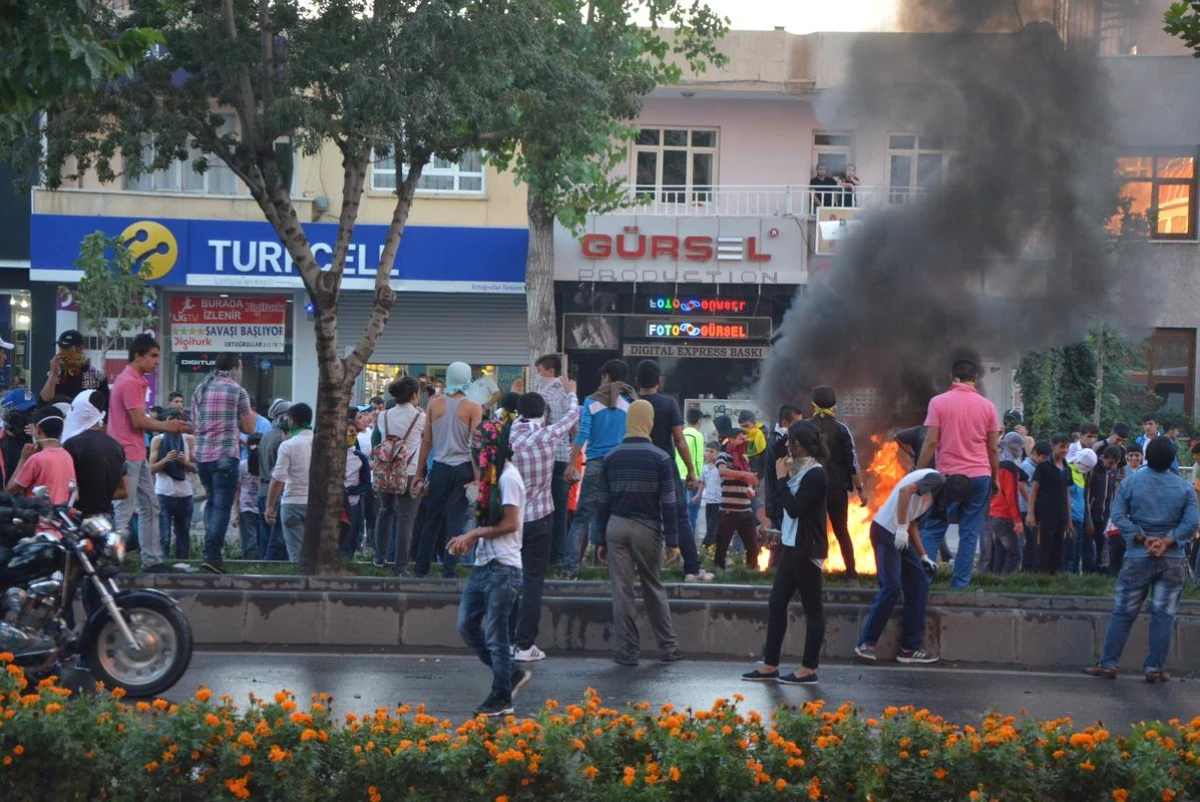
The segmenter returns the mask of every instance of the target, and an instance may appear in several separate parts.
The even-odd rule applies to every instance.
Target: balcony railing
[[[694,186],[628,186],[626,190],[631,206],[613,213],[681,217],[734,216],[814,216],[821,207],[862,208],[903,204],[922,195],[926,190],[917,187],[860,185],[856,187],[791,185],[769,186]]]

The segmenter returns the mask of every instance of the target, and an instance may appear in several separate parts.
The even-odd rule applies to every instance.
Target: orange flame
[[[853,545],[856,569],[861,574],[875,575],[876,571],[874,553],[870,540],[870,526],[873,519],[899,481],[908,473],[900,461],[898,444],[879,435],[873,435],[870,440],[875,449],[873,458],[865,473],[864,483],[868,498],[868,507],[861,506],[856,497],[852,496],[848,512],[848,526]],[[831,527],[829,533],[829,552],[824,568],[826,572],[840,572],[845,570],[845,563]]]

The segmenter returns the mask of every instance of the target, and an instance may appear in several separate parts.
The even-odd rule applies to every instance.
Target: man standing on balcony
[[[829,187],[836,188],[840,187],[839,180],[828,174],[827,167],[823,164],[819,164],[816,169],[816,173],[810,182],[810,187]],[[831,207],[835,205],[835,199],[840,193],[836,190],[828,190],[826,191],[814,191],[812,195],[812,203],[814,208],[821,207]]]
[[[970,359],[958,359],[952,366],[952,383],[948,391],[933,398],[929,403],[926,421],[927,433],[917,465],[918,469],[929,468],[936,456],[937,471],[945,477],[964,476],[970,480],[971,492],[966,500],[953,502],[944,518],[926,519],[920,535],[926,552],[935,555],[944,541],[949,521],[959,520],[959,541],[954,563],[952,589],[965,589],[969,584],[988,501],[998,488],[1000,419],[996,407],[977,390],[978,366]]]

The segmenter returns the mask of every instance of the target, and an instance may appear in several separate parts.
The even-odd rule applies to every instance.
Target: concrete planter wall
[[[300,577],[143,575],[121,579],[125,586],[156,587],[177,598],[192,622],[198,644],[309,647],[378,647],[386,649],[462,649],[456,626],[460,586],[456,580],[326,579]],[[1099,656],[1113,603],[1110,599],[945,592],[931,595],[925,644],[952,662],[1012,665],[1032,669],[1088,665]],[[758,657],[764,642],[769,586],[675,585],[668,587],[676,627],[684,653],[742,659]],[[548,582],[538,646],[548,651],[608,653],[612,648],[610,591],[605,582]],[[824,657],[850,660],[873,596],[873,589],[827,589],[825,596],[827,627]],[[1178,617],[1169,665],[1177,672],[1200,670],[1200,602],[1183,602]],[[1124,667],[1138,670],[1145,655],[1149,620],[1144,614],[1134,627],[1124,659]],[[803,644],[804,619],[798,603],[794,605],[784,648],[785,661],[798,660]],[[881,660],[895,655],[900,627],[898,612],[878,645]],[[656,647],[643,625],[643,648],[650,654]]]

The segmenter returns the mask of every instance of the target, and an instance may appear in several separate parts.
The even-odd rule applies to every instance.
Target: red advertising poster
[[[171,298],[171,330],[172,350],[176,352],[200,352],[282,353],[285,349],[287,303],[285,296],[247,297],[177,296]]]

